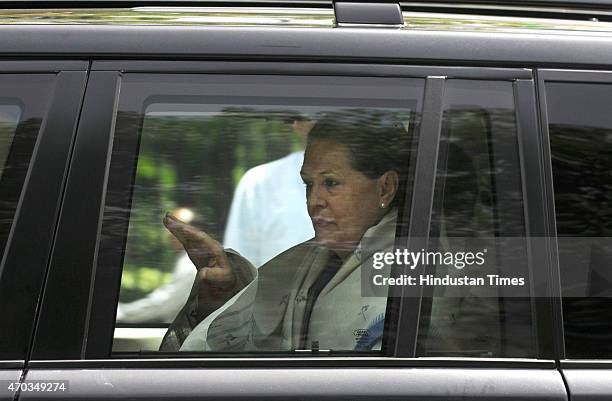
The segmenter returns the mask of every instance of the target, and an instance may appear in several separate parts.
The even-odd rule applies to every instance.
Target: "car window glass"
[[[612,85],[601,84],[549,82],[546,86],[546,95],[553,170],[555,206],[561,276],[566,352],[567,358],[612,358],[612,276],[610,267],[612,260],[612,196],[610,174],[612,170]]]
[[[21,109],[18,105],[6,104],[0,104],[0,177],[2,174],[7,158],[21,114]]]
[[[389,78],[212,76],[206,77],[129,74],[123,78],[104,219],[101,264],[120,263],[122,271],[112,352],[184,351],[195,352],[289,352],[318,349],[345,352],[380,352],[387,297],[368,297],[361,294],[359,268],[371,257],[362,245],[366,238],[374,240],[380,250],[393,245],[397,223],[397,210],[403,201],[423,90],[423,80]],[[229,265],[233,274],[224,275]]]
[[[24,169],[29,161],[28,159],[24,165],[19,164],[25,161],[19,157],[17,149],[9,161],[9,156],[14,140],[22,109],[20,105],[21,101],[18,99],[6,99],[4,104],[0,104],[0,183],[6,190],[0,193],[0,202],[2,202],[1,213],[5,215],[0,220],[0,255],[4,252],[10,229],[12,225],[14,215],[17,205],[18,196],[21,190],[22,180],[24,178]],[[13,178],[17,179],[12,186]],[[24,155],[20,157],[28,157],[29,155]],[[26,135],[26,142],[33,143],[28,141]],[[18,148],[19,144],[15,147]]]
[[[0,200],[1,204],[0,211],[0,255],[4,252],[27,173],[37,136],[46,112],[54,76],[46,74],[34,75],[10,74],[0,74]]]
[[[526,233],[522,202],[522,189],[512,83],[462,80],[448,80],[445,89],[443,120],[436,178],[429,247],[447,256],[451,255],[456,258],[451,267],[442,258],[427,267],[426,274],[441,281],[434,286],[426,289],[418,352],[424,356],[519,357],[532,357],[534,353],[525,237]]]

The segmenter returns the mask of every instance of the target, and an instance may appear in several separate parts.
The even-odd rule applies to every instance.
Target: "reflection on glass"
[[[524,238],[526,234],[524,225],[517,134],[511,83],[497,82],[449,80],[446,87],[443,120],[430,235],[430,248],[446,250],[459,249],[465,251],[480,250],[487,239],[489,244],[486,262],[474,275],[495,274],[505,277],[521,277],[528,281]],[[419,354],[431,356],[509,357],[533,356],[529,295],[528,288],[514,289],[512,295],[502,286],[471,287],[437,286],[424,306]],[[503,247],[510,242],[493,240],[501,237],[520,237],[511,241],[516,250],[510,253]],[[450,272],[447,268],[440,266],[430,272],[439,276]],[[458,276],[470,275],[470,269],[450,270]]]
[[[368,229],[385,238],[385,246],[392,245],[395,233],[398,199],[403,197],[411,143],[416,114],[411,108],[397,109],[297,105],[293,106],[265,105],[248,106],[184,103],[153,103],[146,105],[142,118],[136,173],[133,184],[117,323],[169,323],[170,314],[146,320],[127,318],[125,306],[146,300],[173,280],[170,268],[185,261],[184,251],[172,251],[172,237],[181,241],[189,256],[189,264],[211,270],[207,285],[196,279],[190,298],[182,310],[174,310],[173,323],[161,345],[161,351],[285,351],[316,348],[352,351],[380,350],[386,298],[361,298],[358,269],[367,256],[355,252]],[[113,343],[114,351],[155,350],[154,338],[146,344]],[[213,279],[219,267],[233,269],[228,281]],[[190,221],[174,212],[164,219],[166,212],[187,207],[193,214]],[[211,259],[211,243],[226,251]],[[371,337],[355,334],[356,327],[372,333]],[[377,189],[381,185],[389,187],[382,196]],[[211,242],[200,241],[204,231]],[[381,179],[386,174],[397,178]]]
[[[375,328],[384,324],[386,297],[370,298],[361,296],[360,268],[371,256],[358,246],[366,238],[377,237],[380,250],[393,247],[396,226],[398,189],[404,181],[410,147],[410,138],[401,120],[389,112],[358,109],[350,109],[317,115],[308,136],[300,174],[306,188],[306,206],[314,231],[314,239],[300,243],[268,261],[258,270],[243,256],[225,250],[213,238],[171,216],[166,217],[164,224],[183,244],[191,258],[201,271],[185,310],[177,316],[159,348],[164,351],[279,351],[323,349],[363,351],[381,349],[382,331]],[[370,335],[356,342],[354,324],[362,326]]]
[[[0,104],[0,177],[1,177],[15,132],[21,115],[21,108],[15,105],[10,105]]]
[[[612,354],[612,144],[612,86],[600,84],[558,83],[547,83],[546,91],[553,171],[556,219],[563,299],[566,351],[568,358],[609,358]]]

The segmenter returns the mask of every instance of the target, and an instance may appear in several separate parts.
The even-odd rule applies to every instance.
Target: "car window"
[[[371,258],[371,239],[380,250],[393,246],[398,216],[405,194],[423,93],[423,80],[391,78],[223,76],[202,76],[127,74],[122,79],[98,266],[119,265],[122,271],[112,352],[131,352],[294,352],[299,351],[380,352],[387,298],[362,296],[359,268]]]
[[[567,358],[612,358],[612,276],[610,266],[612,259],[612,220],[610,174],[612,163],[612,84],[549,82],[545,84],[554,184],[555,208],[563,301],[563,314]]]
[[[429,246],[443,255],[445,259],[433,260],[425,274],[432,279],[445,280],[429,288],[422,313],[421,330],[418,353],[423,356],[522,357],[533,357],[535,353],[532,325],[522,188],[513,89],[511,82],[456,80],[447,80],[443,108],[443,118],[434,196]],[[449,255],[455,257],[450,267],[446,260]]]

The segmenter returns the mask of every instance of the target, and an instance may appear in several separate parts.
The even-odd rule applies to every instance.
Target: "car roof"
[[[597,10],[601,15],[610,17],[610,21],[572,14],[567,17],[555,7],[550,14],[534,16],[529,14],[511,15],[490,11],[473,12],[464,8],[447,9],[448,3],[430,2],[402,3],[403,24],[390,26],[337,24],[331,2],[302,1],[298,4],[262,2],[247,7],[218,1],[209,3],[206,7],[184,4],[134,5],[130,3],[107,3],[99,7],[88,1],[71,8],[49,8],[49,3],[29,2],[19,8],[12,1],[9,8],[0,9],[0,53],[9,56],[95,57],[110,58],[146,57],[215,59],[284,60],[375,62],[400,62],[422,63],[509,66],[537,65],[551,67],[578,66],[582,68],[595,68],[612,65],[612,10]],[[469,7],[482,7],[490,5],[470,3]]]

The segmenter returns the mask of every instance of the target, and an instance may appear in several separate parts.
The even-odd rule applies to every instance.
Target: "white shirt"
[[[161,286],[146,296],[133,302],[118,304],[116,321],[119,323],[172,322],[187,300],[196,275],[196,269],[186,253],[185,252],[178,258],[173,271],[171,281]]]
[[[224,238],[224,246],[235,250],[251,262],[254,266],[258,267],[282,252],[313,237],[314,231],[307,211],[305,187],[299,174],[302,166],[304,151],[292,153],[280,159],[254,167],[245,173],[236,188],[231,206]]]

